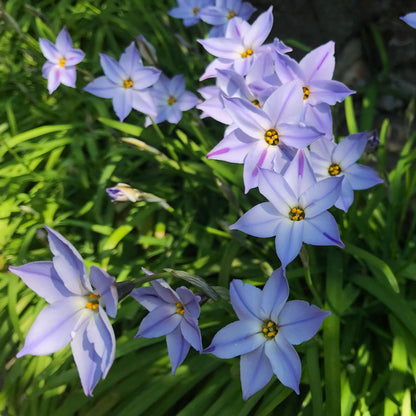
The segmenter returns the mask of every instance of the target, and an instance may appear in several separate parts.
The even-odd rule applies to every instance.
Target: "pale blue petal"
[[[314,106],[307,104],[305,105],[303,122],[308,126],[313,127],[320,132],[324,134],[324,139],[328,141],[333,141],[333,122],[331,110],[330,105],[323,103]],[[315,142],[310,145],[312,146]]]
[[[355,164],[348,167],[344,172],[346,177],[350,183],[353,189],[358,190],[367,189],[378,184],[383,183],[383,181],[372,168],[359,164]]]
[[[77,367],[83,389],[86,396],[92,396],[93,389],[94,389],[100,379],[102,374],[101,367],[101,359],[96,352],[92,343],[88,339],[86,331],[86,325],[83,325],[74,335],[71,344],[72,353]]]
[[[182,286],[176,290],[177,294],[179,297],[181,302],[185,309],[185,317],[188,313],[195,318],[198,318],[200,313],[200,307],[199,303],[201,299],[201,297],[195,294],[190,290],[186,287]]]
[[[329,177],[318,182],[303,193],[300,198],[301,205],[305,211],[305,218],[311,218],[319,214],[333,206],[341,193],[341,183],[343,178],[339,176],[332,176],[334,177]]]
[[[269,319],[277,323],[277,321],[279,314],[286,302],[289,294],[289,286],[285,275],[285,271],[283,266],[273,272],[267,281],[263,289],[261,297],[261,308],[264,320]]]
[[[66,58],[65,66],[72,66],[76,65],[80,62],[82,61],[85,56],[85,54],[82,50],[78,49],[72,49],[65,54],[65,60]]]
[[[117,85],[122,86],[122,81],[128,79],[129,76],[124,69],[120,66],[118,62],[112,58],[104,54],[100,54],[100,62],[102,67],[105,74],[111,81]]]
[[[55,45],[56,45],[57,50],[65,56],[68,51],[72,49],[73,44],[70,36],[68,32],[65,27],[59,32],[59,33],[56,39]]]
[[[307,149],[304,151],[299,149],[294,158],[289,165],[283,176],[293,190],[296,195],[300,195],[316,183],[315,175],[307,157],[306,156]]]
[[[151,67],[144,67],[135,72],[132,76],[133,86],[133,90],[141,90],[149,87],[156,83],[160,77],[161,71],[155,68]]]
[[[102,76],[95,79],[91,82],[85,87],[84,86],[84,90],[96,96],[103,98],[112,98],[116,93],[116,91],[122,88],[114,83],[108,78],[106,76]]]
[[[365,149],[367,142],[367,133],[365,132],[363,133],[356,133],[348,136],[343,139],[336,147],[333,152],[333,162],[339,164],[343,171],[345,170],[357,161],[360,157]]]
[[[344,245],[340,239],[338,228],[335,219],[329,212],[325,211],[320,214],[312,218],[308,218],[301,222],[305,223],[304,228],[304,242],[308,244],[317,245],[337,245],[342,248],[344,248]]]
[[[112,98],[112,102],[114,110],[121,122],[128,116],[132,109],[132,91],[133,90],[129,89],[120,88],[115,90],[115,94]]]
[[[413,28],[416,28],[416,12],[413,12],[409,13],[404,16],[403,16],[399,18],[404,21],[406,23]]]
[[[257,319],[261,322],[262,318],[260,314],[261,296],[261,290],[251,284],[245,284],[240,280],[233,279],[230,285],[230,297],[231,303],[236,314],[240,320],[249,319]]]
[[[317,105],[321,103],[325,103],[330,105],[334,105],[338,102],[342,102],[348,95],[355,93],[355,91],[351,90],[347,87],[341,82],[333,80],[317,80],[307,86],[309,87],[310,94],[307,100],[310,105]]]
[[[58,64],[59,63],[59,59],[62,58],[62,54],[58,51],[53,43],[46,39],[40,38],[39,39],[39,45],[41,50],[43,54],[47,60],[54,64]]]
[[[169,358],[172,368],[172,375],[174,375],[178,367],[181,365],[189,351],[190,345],[184,338],[179,326],[177,328],[166,336],[166,340],[167,344]]]
[[[135,42],[131,42],[130,44],[121,55],[119,61],[120,67],[124,70],[125,74],[131,77],[136,71],[140,70],[143,66],[140,54],[135,46]]]
[[[286,267],[299,253],[303,242],[304,224],[305,220],[295,221],[290,220],[288,215],[287,219],[282,220],[279,224],[276,230],[276,236],[275,243],[277,255],[281,261],[283,267]]]
[[[85,295],[92,291],[91,286],[89,282],[87,270],[82,257],[72,244],[59,233],[46,226],[45,227],[48,232],[48,238],[51,251],[54,255],[53,260],[54,267],[57,273],[67,288],[73,293],[79,295]]]
[[[76,71],[75,67],[65,67],[61,69],[60,74],[60,82],[64,85],[74,88],[75,88],[76,84]]]
[[[240,359],[240,376],[243,395],[243,400],[246,400],[255,393],[260,390],[269,382],[273,375],[273,371],[269,360],[265,354],[264,344],[251,352],[242,355]]]
[[[265,353],[270,361],[274,373],[283,385],[293,389],[299,395],[299,385],[301,373],[301,364],[299,356],[292,345],[279,333],[278,333],[274,340],[270,340],[265,343]]]
[[[298,200],[291,187],[282,175],[272,171],[260,170],[259,187],[260,192],[270,201],[281,216],[288,217],[290,209],[297,205]]]
[[[259,15],[257,19],[253,23],[248,31],[243,36],[244,45],[251,48],[255,50],[259,46],[266,40],[271,30],[273,23],[273,14],[272,12],[273,8],[271,5],[267,11]]]
[[[264,140],[264,135],[267,130],[273,127],[271,120],[265,112],[245,100],[236,97],[232,98],[223,97],[223,99],[225,108],[233,120],[240,129],[253,138]]]
[[[300,122],[304,109],[302,85],[296,80],[287,83],[277,88],[264,103],[263,108],[264,112],[270,117],[273,127],[283,123],[296,123]],[[279,128],[279,135],[281,133]]]
[[[323,133],[318,131],[314,128],[301,124],[285,124],[277,125],[277,131],[278,131],[281,142],[288,146],[296,148],[296,149],[303,148],[309,145],[314,141],[323,135]]]
[[[311,153],[314,153],[322,159],[326,160],[324,165],[328,165],[328,161],[332,161],[332,154],[334,150],[337,146],[334,142],[323,137],[324,138],[320,138],[313,142],[310,146]]]
[[[180,323],[183,318],[179,313],[176,313],[176,305],[164,305],[157,308],[152,311],[142,320],[136,337],[152,338],[166,335],[174,330]]]
[[[130,296],[134,298],[138,302],[149,311],[151,311],[160,306],[161,306],[167,303],[160,298],[153,287],[140,287],[130,292]]]
[[[353,202],[354,198],[354,194],[353,189],[346,175],[344,175],[341,188],[341,193],[335,204],[336,207],[343,210],[346,213]]]
[[[51,66],[48,72],[48,90],[49,94],[51,94],[57,89],[60,84],[60,76],[62,69],[62,67],[56,65],[52,65],[54,66]]]
[[[184,314],[184,319],[181,320],[180,325],[180,329],[186,341],[197,351],[202,352],[202,344],[201,333],[199,329],[197,319],[189,315],[185,316]]]
[[[227,135],[211,150],[207,156],[208,159],[224,160],[233,163],[243,163],[246,156],[256,144],[257,140],[254,139],[247,135],[238,128]]]
[[[222,38],[210,38],[208,39],[199,39],[197,40],[210,54],[223,59],[231,60],[240,59],[243,51],[243,46],[240,39]]]
[[[283,336],[290,344],[297,345],[309,340],[314,336],[319,329],[324,319],[331,314],[331,312],[322,310],[316,306],[304,301],[295,300],[287,302],[280,314],[278,323],[279,329],[279,334]]]
[[[178,295],[169,285],[169,284],[162,279],[156,279],[151,282],[151,283],[159,297],[169,304],[176,304],[177,302],[181,302],[181,300]]]
[[[98,292],[104,302],[107,314],[113,318],[115,318],[117,312],[118,296],[117,289],[115,285],[115,278],[100,268],[92,265],[90,269],[90,276],[91,282],[93,286]]]
[[[273,152],[271,146],[267,146],[266,142],[257,142],[251,148],[244,161],[243,177],[245,188],[245,194],[251,189],[258,186],[259,176],[259,169],[262,167],[272,169],[273,156]]]
[[[181,111],[187,111],[192,108],[196,106],[196,105],[199,101],[198,97],[194,94],[188,91],[184,91],[177,101],[178,106]]]
[[[61,349],[71,341],[71,333],[81,320],[87,319],[92,312],[85,307],[86,302],[86,298],[81,296],[73,296],[56,302],[44,308],[39,314],[28,332],[23,349],[17,355],[17,359],[26,354],[37,355],[43,355],[52,353]]]
[[[87,328],[87,336],[89,341],[94,345],[94,349],[100,358],[101,366],[102,378],[105,378],[114,360],[115,354],[115,336],[110,322],[104,310],[100,307],[98,313],[94,313],[94,318],[89,320]]]
[[[314,49],[302,58],[299,65],[305,76],[305,80],[306,84],[314,80],[328,80],[332,79],[335,66],[335,60],[334,56],[335,44],[332,40]]]
[[[133,89],[132,100],[132,107],[136,110],[145,114],[155,117],[157,113],[156,108],[154,102],[152,98],[152,89],[136,90]]]
[[[9,266],[9,270],[21,278],[25,284],[37,294],[43,298],[49,303],[59,301],[67,297],[72,296],[72,294],[65,286],[57,274],[53,266],[53,261],[40,261],[38,262],[33,262],[17,267]]]
[[[218,332],[214,337],[211,344],[204,352],[211,353],[220,358],[230,358],[251,352],[267,341],[261,331],[262,322],[256,319],[254,320],[248,320],[232,322]]]
[[[235,223],[228,227],[232,230],[239,230],[253,236],[265,238],[276,235],[276,229],[281,220],[281,217],[272,204],[268,202],[262,203],[255,206],[248,211]]]

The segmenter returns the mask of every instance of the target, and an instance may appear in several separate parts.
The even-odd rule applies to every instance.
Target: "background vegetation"
[[[99,51],[117,58],[140,32],[156,47],[160,68],[169,76],[184,72],[188,89],[194,91],[201,86],[198,80],[210,58],[198,45],[195,39],[206,35],[207,25],[184,29],[182,22],[166,15],[175,1],[59,1],[41,0],[31,5],[23,0],[9,0],[0,6],[0,411],[7,416],[76,415],[251,415],[410,416],[415,414],[416,346],[416,240],[415,191],[416,187],[414,109],[410,97],[405,97],[409,105],[403,121],[408,138],[392,167],[388,166],[389,118],[380,125],[373,124],[377,93],[388,81],[388,56],[385,45],[374,28],[374,48],[378,50],[383,77],[375,78],[335,110],[340,119],[337,136],[377,128],[382,143],[362,160],[376,168],[386,182],[373,189],[356,193],[356,200],[347,214],[334,210],[346,249],[308,246],[303,265],[298,257],[287,269],[291,299],[303,299],[333,311],[313,340],[297,348],[302,358],[303,370],[299,397],[275,379],[245,403],[240,396],[239,359],[223,360],[193,351],[172,378],[164,339],[133,339],[145,311],[130,297],[122,301],[114,326],[117,338],[116,360],[106,380],[99,383],[92,398],[84,397],[69,346],[51,356],[15,358],[34,319],[45,304],[16,277],[6,267],[51,258],[43,228],[44,223],[59,231],[78,248],[88,265],[97,264],[122,281],[143,276],[141,266],[160,273],[165,268],[178,269],[204,277],[211,285],[228,287],[229,281],[236,277],[261,286],[279,264],[272,239],[260,239],[229,231],[228,225],[263,198],[256,190],[243,194],[241,166],[207,160],[205,155],[223,136],[223,127],[212,120],[199,120],[199,110],[190,110],[177,126],[165,123],[144,129],[144,116],[133,111],[123,124],[117,121],[110,102],[80,90],[101,72],[98,56]],[[44,60],[38,45],[39,36],[53,40],[65,24],[76,46],[86,51],[86,58],[79,66],[76,90],[62,86],[49,97],[41,71]],[[216,331],[236,318],[227,300],[203,304],[200,322],[205,348]],[[122,181],[164,199],[170,207],[152,202],[112,204],[104,189]],[[311,280],[305,279],[304,265],[310,263]],[[299,50],[311,47],[291,41],[291,45]],[[124,138],[133,138],[135,145],[125,143]],[[173,287],[184,283],[172,278]]]

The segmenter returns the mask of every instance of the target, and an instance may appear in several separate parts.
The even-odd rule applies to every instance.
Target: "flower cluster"
[[[244,400],[266,385],[273,375],[298,394],[301,374],[300,358],[293,347],[312,338],[330,313],[300,300],[288,301],[289,289],[285,268],[298,256],[303,243],[320,246],[333,245],[344,248],[335,218],[329,211],[333,206],[347,212],[354,199],[354,190],[367,189],[384,181],[372,169],[357,162],[369,144],[368,132],[352,134],[339,141],[334,139],[331,108],[354,92],[342,83],[332,79],[335,66],[335,46],[332,40],[306,54],[299,62],[289,56],[291,49],[276,37],[271,43],[265,43],[273,26],[273,7],[264,12],[251,24],[247,21],[255,10],[254,6],[240,0],[178,0],[178,6],[169,11],[170,16],[183,19],[184,25],[189,26],[201,20],[213,26],[208,38],[197,40],[214,57],[199,80],[214,79],[216,84],[200,88],[201,103],[196,95],[186,90],[184,76],[178,75],[169,78],[154,66],[145,66],[136,43],[156,66],[157,60],[155,49],[141,35],[126,48],[118,60],[100,53],[100,61],[104,74],[88,84],[83,90],[99,97],[110,99],[117,116],[122,122],[133,109],[146,115],[145,126],[166,121],[178,124],[183,112],[196,106],[201,112],[201,118],[211,117],[226,126],[224,136],[208,154],[208,158],[244,165],[243,180],[246,193],[256,187],[267,201],[254,206],[229,227],[260,238],[274,237],[277,256],[282,266],[273,272],[262,288],[234,279],[230,286],[230,301],[239,320],[221,328],[205,350],[198,325],[201,297],[182,285],[175,290],[163,279],[146,271],[150,284],[131,291],[130,295],[150,312],[141,322],[136,337],[151,338],[165,336],[173,375],[185,359],[191,347],[200,353],[211,353],[220,358],[240,357],[240,376]],[[105,378],[113,362],[115,354],[115,338],[108,316],[114,318],[117,312],[118,296],[115,279],[100,268],[92,266],[89,275],[79,252],[58,232],[46,227],[53,260],[30,263],[9,269],[50,304],[41,311],[28,333],[24,346],[17,356],[50,354],[70,343],[85,394],[90,396],[100,378]],[[42,69],[50,94],[62,83],[75,88],[75,67],[85,56],[81,50],[73,48],[70,36],[64,27],[58,36],[55,44],[40,38],[40,46],[47,60]],[[163,200],[122,183],[106,190],[113,201]],[[415,12],[401,18],[411,26],[415,26]]]
[[[342,83],[332,79],[335,65],[334,42],[329,42],[311,51],[298,62],[286,54],[291,51],[276,37],[272,43],[264,44],[273,24],[272,6],[251,24],[237,17],[230,21],[224,37],[211,38],[199,41],[205,49],[216,57],[200,79],[216,77],[216,85],[199,90],[206,100],[196,107],[203,111],[202,117],[210,116],[227,125],[224,137],[208,154],[208,158],[244,164],[243,178],[246,192],[255,187],[269,200],[252,208],[230,227],[254,236],[276,238],[276,252],[283,266],[287,266],[298,254],[303,243],[318,245],[336,245],[343,247],[335,220],[327,210],[334,205],[346,212],[353,201],[353,190],[370,188],[382,181],[374,171],[356,163],[365,149],[367,142],[367,133],[354,134],[345,138],[338,145],[334,139],[330,106],[342,101],[353,92]]]

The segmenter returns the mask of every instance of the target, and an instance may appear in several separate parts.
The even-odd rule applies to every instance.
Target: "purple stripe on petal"
[[[298,168],[298,175],[302,177],[303,176],[304,166],[304,158],[302,150],[299,151]]]
[[[230,148],[224,148],[219,150],[208,154],[207,157],[208,158],[218,155],[226,153],[230,151]]]
[[[333,238],[328,234],[324,232],[323,235],[327,238],[332,241],[337,245],[342,248],[345,248],[345,246],[342,242],[337,240]]]

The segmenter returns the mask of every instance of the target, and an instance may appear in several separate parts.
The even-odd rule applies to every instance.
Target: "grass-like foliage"
[[[129,297],[123,299],[113,324],[117,340],[116,359],[107,378],[99,383],[92,398],[84,396],[69,346],[49,356],[15,358],[34,319],[46,303],[6,268],[34,261],[51,259],[43,224],[60,231],[80,251],[88,266],[96,265],[105,269],[120,282],[143,277],[142,266],[160,274],[165,269],[181,270],[201,277],[221,295],[217,301],[208,300],[203,306],[199,322],[205,348],[219,329],[236,318],[227,299],[228,284],[234,277],[261,286],[279,265],[272,239],[261,239],[230,231],[228,226],[264,198],[255,189],[243,194],[242,166],[205,158],[223,136],[224,128],[212,119],[200,120],[198,110],[187,111],[178,125],[164,123],[143,128],[145,117],[134,110],[123,123],[117,121],[110,102],[81,91],[93,78],[102,75],[98,52],[117,58],[140,32],[156,49],[160,69],[169,76],[183,73],[188,91],[195,92],[201,85],[198,80],[211,58],[195,40],[204,37],[208,27],[202,24],[189,28],[165,13],[177,3],[173,0],[157,1],[37,1],[9,0],[0,4],[0,289],[0,411],[9,416],[136,415],[245,415],[410,416],[415,414],[416,350],[416,233],[415,196],[416,186],[416,133],[407,126],[408,140],[392,164],[388,156],[389,122],[387,118],[381,127],[373,124],[378,89],[386,79],[373,82],[345,101],[346,127],[339,135],[378,128],[381,142],[377,149],[363,157],[376,168],[385,183],[369,190],[356,192],[354,202],[347,214],[333,208],[346,249],[307,246],[287,269],[291,299],[303,299],[332,312],[315,338],[298,347],[303,366],[299,396],[274,378],[266,387],[244,402],[241,396],[238,358],[223,360],[193,350],[172,377],[164,338],[134,339],[145,310]],[[40,70],[45,60],[40,51],[38,37],[53,40],[64,25],[71,34],[74,46],[83,50],[87,56],[77,74],[77,89],[61,86],[50,96]],[[131,202],[111,203],[105,189],[121,181],[159,198]],[[185,284],[180,273],[166,278],[173,287]],[[381,39],[375,35],[374,42],[386,60]],[[198,292],[198,288],[185,273],[186,284]],[[360,120],[353,107],[363,108]]]

